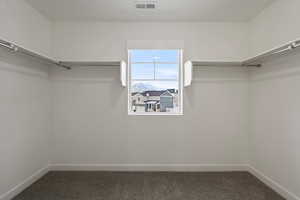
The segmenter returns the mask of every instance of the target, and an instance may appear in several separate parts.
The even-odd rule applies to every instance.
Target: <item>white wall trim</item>
[[[239,164],[53,164],[49,166],[51,171],[181,171],[208,172],[213,171],[211,172],[224,171],[247,171],[248,168],[247,165]]]
[[[275,191],[281,195],[288,200],[300,200],[300,197],[298,197],[293,193],[291,192],[287,189],[269,177],[267,176],[257,169],[249,165],[247,171],[249,172],[260,180]]]
[[[0,196],[0,200],[10,200],[16,196],[31,185],[36,181],[42,177],[47,173],[49,172],[49,166],[47,166],[37,171],[33,174],[17,185],[5,193],[1,195]]]

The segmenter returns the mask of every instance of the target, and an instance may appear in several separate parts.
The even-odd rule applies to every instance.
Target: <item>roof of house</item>
[[[165,96],[172,97],[173,96],[171,92],[168,90],[166,91],[162,94],[159,96]]]
[[[165,90],[161,91],[146,91],[141,94],[144,96],[159,96],[165,92]]]
[[[170,93],[172,94],[177,93],[177,90],[175,89],[168,89],[166,90],[152,90],[146,91],[139,93],[141,92],[134,92],[133,91],[132,96],[138,95],[136,94],[140,94],[144,96],[160,96],[165,93],[168,92],[170,95]]]
[[[178,90],[174,89],[167,89],[167,91],[169,91],[171,93],[178,93]]]

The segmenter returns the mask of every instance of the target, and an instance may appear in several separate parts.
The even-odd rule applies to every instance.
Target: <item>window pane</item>
[[[156,50],[155,49],[154,54],[156,58],[156,62],[164,62],[179,63],[179,54],[178,50]]]
[[[154,79],[154,64],[132,64],[131,66],[131,70],[132,74],[131,75],[132,79]]]
[[[178,80],[179,74],[179,65],[177,64],[157,64],[155,70],[155,78],[158,79],[174,79]]]
[[[131,52],[131,61],[132,63],[141,62],[153,62],[153,50],[134,50],[132,51]]]
[[[131,61],[132,63],[141,62],[165,62],[178,63],[179,61],[179,54],[178,50],[133,50],[131,53]]]
[[[161,113],[179,113],[179,99],[180,101],[178,90],[178,81],[132,81],[131,85],[130,102],[130,106],[131,112],[138,113],[160,112]]]
[[[130,77],[131,79],[129,83],[130,90],[128,95],[129,101],[129,112],[132,113],[142,114],[151,113],[163,113],[178,114],[182,112],[181,105],[182,104],[180,95],[182,95],[180,91],[182,87],[179,80],[181,79],[180,74],[180,63],[181,55],[180,50],[130,50]]]

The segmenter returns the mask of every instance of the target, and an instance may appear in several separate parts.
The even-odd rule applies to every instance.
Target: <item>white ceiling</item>
[[[64,20],[90,20],[113,21],[206,21],[227,22],[248,21],[275,0],[157,0],[157,8],[153,10],[137,9],[135,7],[136,0],[27,0],[31,5],[47,17],[55,21]]]

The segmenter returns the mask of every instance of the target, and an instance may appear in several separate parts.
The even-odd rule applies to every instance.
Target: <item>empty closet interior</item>
[[[126,186],[126,193],[121,189],[111,199],[135,199],[194,199],[188,193],[207,200],[236,199],[244,192],[251,194],[248,198],[254,200],[251,195],[258,194],[256,199],[267,200],[281,199],[300,200],[300,55],[300,0],[256,0],[252,1],[218,0],[157,1],[111,0],[76,1],[66,0],[0,0],[0,200],[19,199],[50,199],[54,200],[71,199],[110,199],[98,194],[97,190],[114,193],[106,181],[99,185],[97,181],[110,180],[114,188],[131,182],[142,187],[137,189],[155,196],[147,198],[143,195],[134,197],[131,185]],[[209,173],[221,175],[226,184],[254,183],[256,189],[241,188],[236,196],[226,196],[226,191],[233,191],[224,186],[224,195],[215,191],[215,196],[201,196],[205,184]],[[92,183],[79,189],[97,196],[71,196],[77,191],[76,184],[82,184],[93,179],[98,188],[94,192]],[[60,190],[49,186],[51,181],[57,181],[67,188],[74,187],[60,196]],[[208,187],[205,194],[213,194],[215,190]],[[43,184],[33,186],[41,179]],[[165,181],[156,184],[155,180]],[[259,189],[260,183],[265,188]]]

